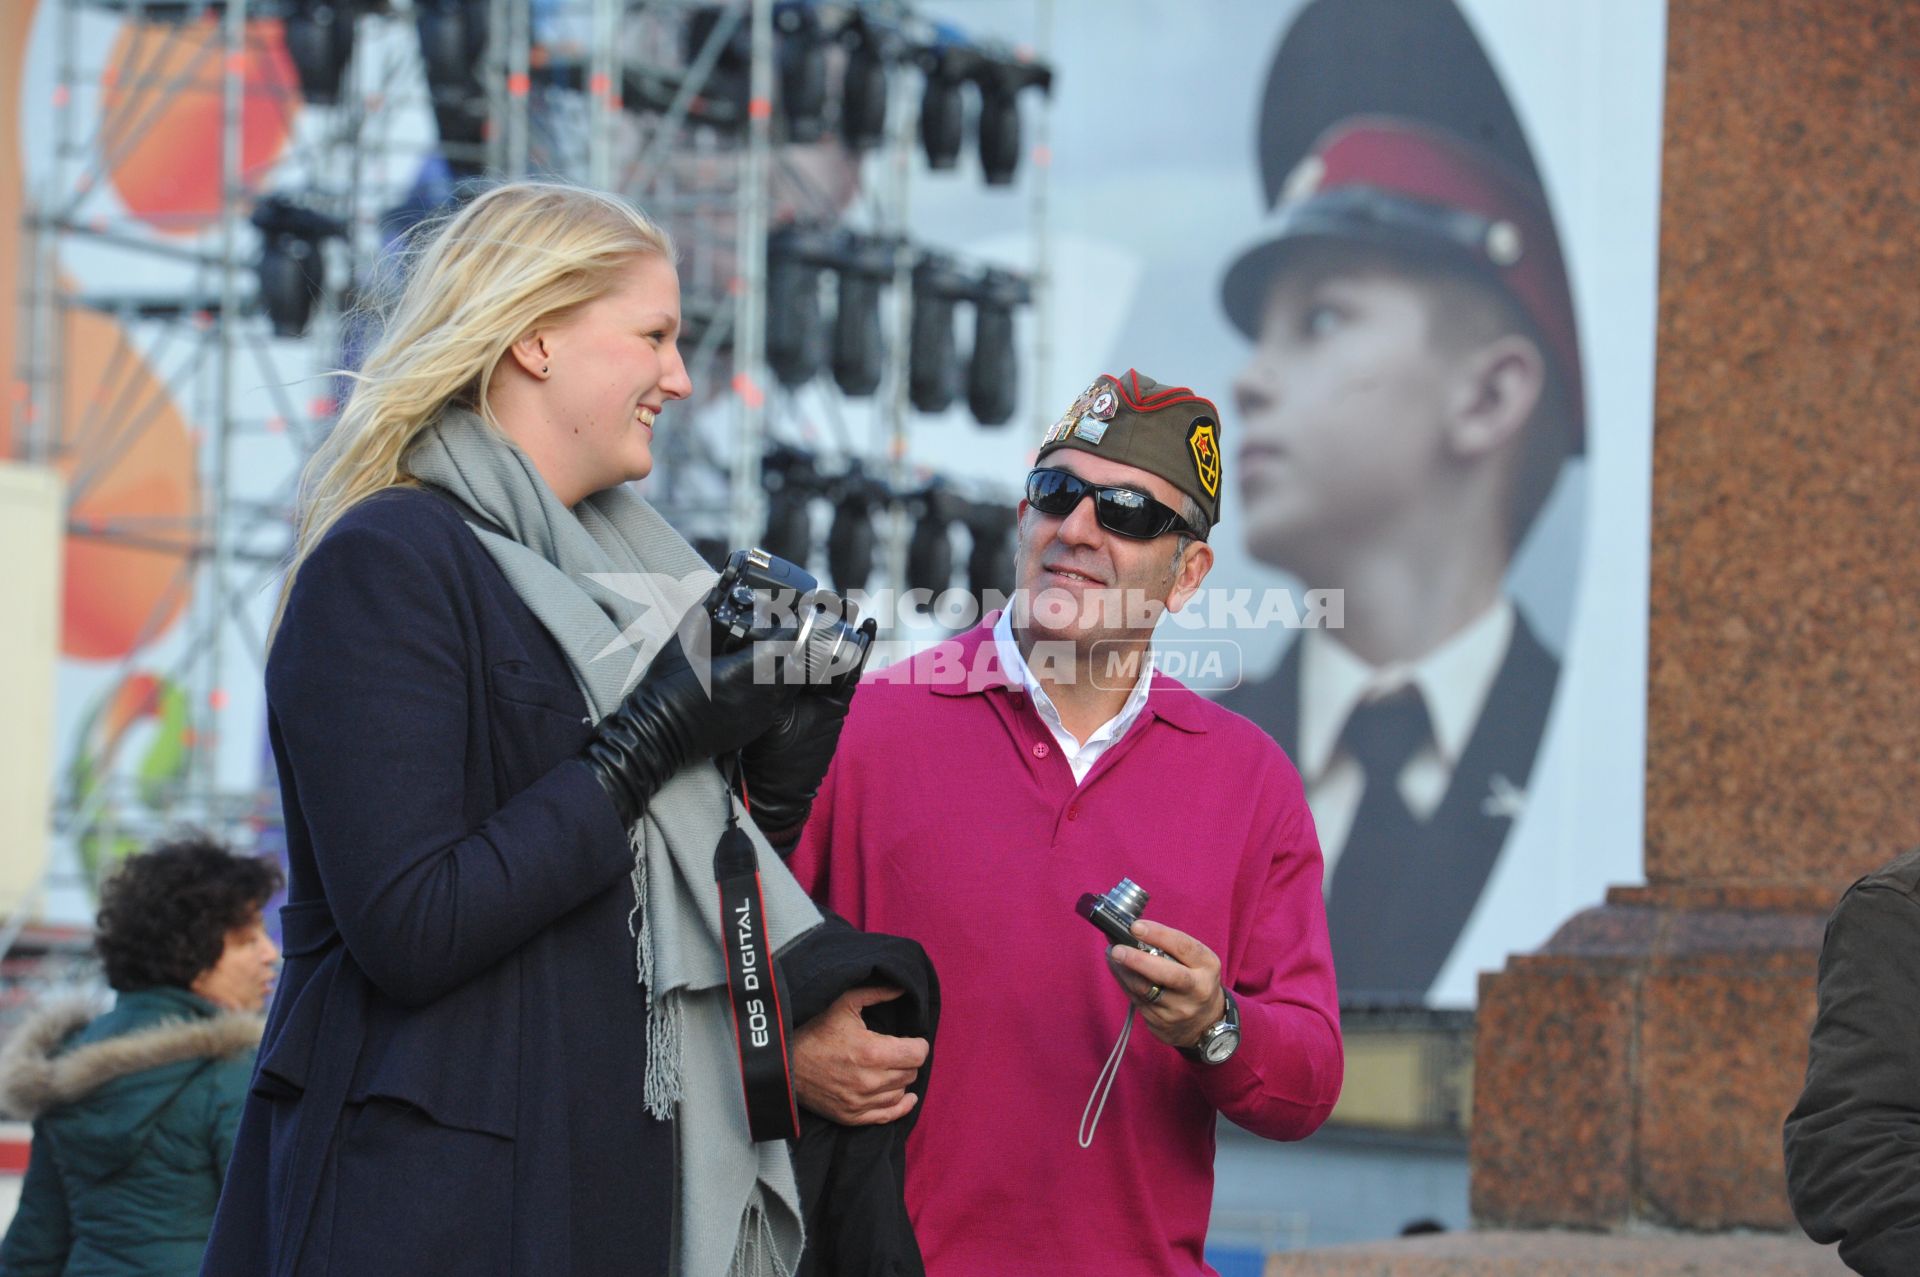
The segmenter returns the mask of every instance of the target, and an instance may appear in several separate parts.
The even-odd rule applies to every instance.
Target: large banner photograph
[[[1046,378],[1035,418],[1049,422],[1093,374],[1129,369],[1212,396],[1222,406],[1225,504],[1207,596],[1160,628],[1167,669],[1263,726],[1299,767],[1326,856],[1328,908],[1344,1004],[1471,1006],[1478,975],[1545,941],[1558,923],[1640,875],[1645,643],[1663,5],[1536,5],[1506,0],[1316,0],[1308,4],[1056,5],[1048,32],[1025,3],[948,5],[953,22],[1035,31],[1058,75],[1048,123]],[[916,224],[1026,265],[1012,196],[934,187],[915,204]],[[923,455],[1004,474],[1035,441],[986,438],[959,421],[916,431]],[[1211,665],[1182,655],[1225,646],[1234,659]]]

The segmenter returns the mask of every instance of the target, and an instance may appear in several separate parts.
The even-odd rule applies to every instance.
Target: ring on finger
[[[1146,995],[1146,1000],[1149,1004],[1156,1003],[1163,993],[1163,987],[1157,984],[1151,986]]]

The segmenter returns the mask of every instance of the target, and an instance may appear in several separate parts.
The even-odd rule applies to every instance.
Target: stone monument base
[[[1848,1271],[1832,1248],[1817,1246],[1802,1235],[1595,1234],[1558,1231],[1479,1231],[1425,1236],[1275,1255],[1268,1261],[1264,1277],[1722,1277],[1845,1277]]]

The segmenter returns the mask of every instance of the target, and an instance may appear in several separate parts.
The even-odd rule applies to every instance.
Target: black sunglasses
[[[1135,539],[1153,539],[1173,530],[1197,538],[1195,531],[1179,513],[1146,494],[1127,487],[1095,485],[1064,469],[1038,468],[1028,473],[1025,496],[1030,506],[1049,517],[1068,517],[1085,497],[1094,497],[1096,522],[1109,532]]]

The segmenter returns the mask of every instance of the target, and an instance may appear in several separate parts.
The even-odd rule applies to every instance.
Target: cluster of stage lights
[[[895,493],[856,462],[836,474],[822,473],[811,453],[778,445],[763,458],[762,476],[769,494],[767,527],[761,544],[772,553],[804,566],[814,558],[815,535],[814,506],[821,502],[833,510],[826,543],[827,573],[836,591],[865,591],[873,574],[877,522],[898,506],[914,521],[907,551],[904,587],[935,599],[953,586],[955,579],[952,527],[965,526],[971,541],[965,569],[967,590],[981,600],[990,592],[1009,592],[1013,584],[1016,510],[1007,506],[968,499],[938,480],[912,491]]]
[[[817,142],[835,131],[850,150],[872,150],[886,140],[890,78],[905,67],[918,67],[924,78],[919,121],[920,140],[931,168],[940,172],[956,168],[971,114],[984,179],[990,186],[1011,184],[1023,154],[1019,95],[1028,89],[1051,91],[1052,69],[1014,52],[969,43],[945,31],[930,41],[916,41],[897,26],[859,9],[825,8],[811,0],[785,0],[774,7],[777,114],[785,141]],[[415,0],[414,8],[424,68],[445,142],[479,144],[484,120],[469,107],[485,96],[477,75],[486,54],[490,0]],[[285,0],[285,43],[306,100],[317,105],[338,104],[355,42],[355,18],[381,5],[379,0]],[[701,113],[708,123],[745,123],[752,51],[750,30],[736,9],[707,5],[688,13],[685,46],[690,63],[724,20],[734,27],[715,64],[711,89],[702,99],[729,101],[734,110]],[[658,110],[655,94],[637,90],[624,98],[635,109]],[[838,50],[839,95],[836,105],[831,91],[834,51]]]
[[[990,186],[1012,183],[1023,153],[1019,96],[1027,89],[1051,92],[1052,70],[1015,53],[968,43],[946,31],[923,41],[860,7],[822,6],[811,0],[785,0],[775,6],[776,120],[786,142],[817,142],[834,133],[852,151],[871,150],[886,141],[891,77],[913,67],[924,77],[918,135],[932,170],[956,169],[971,114],[984,181]],[[833,271],[839,283],[831,352],[835,378],[848,395],[872,394],[884,362],[877,305],[904,245],[845,235],[833,243],[800,232],[770,245],[770,356],[783,383],[796,386],[817,374],[827,354],[818,297],[822,271]],[[958,394],[960,368],[953,319],[960,303],[974,306],[974,338],[966,375],[968,405],[982,424],[1003,424],[1014,412],[1013,309],[1031,299],[1024,279],[992,270],[968,278],[942,258],[923,254],[913,266],[912,400],[920,411],[942,412]],[[486,96],[479,77],[487,53],[490,0],[416,0],[413,7],[422,60],[442,143],[462,150],[480,147],[485,139]],[[355,20],[383,0],[285,0],[285,43],[306,101],[323,107],[339,104],[355,43]],[[733,23],[697,113],[708,124],[742,126],[747,119],[752,37],[741,12],[722,5],[688,11],[685,55],[691,64],[723,21]],[[319,277],[321,236],[281,232],[262,249],[261,296],[281,336],[303,333],[313,303],[298,301]],[[658,111],[665,102],[635,81],[622,98],[630,109]],[[566,68],[554,66],[542,78],[567,81]],[[833,101],[831,72],[837,60],[839,97]],[[789,322],[811,315],[812,328],[792,328]]]
[[[970,272],[946,256],[914,250],[896,238],[860,234],[842,229],[789,227],[769,237],[766,350],[769,367],[784,386],[804,386],[830,365],[836,384],[849,396],[871,396],[880,386],[886,362],[880,311],[883,290],[895,281],[903,264],[911,263],[911,319],[909,329],[909,398],[917,411],[944,412],[960,394],[961,368],[956,317],[962,303],[973,307],[973,339],[965,368],[967,401],[974,418],[983,425],[1002,425],[1012,418],[1016,405],[1017,376],[1013,311],[1031,301],[1031,286],[1024,277],[992,267]],[[833,323],[825,323],[823,285],[827,275],[834,276]]]
[[[918,67],[924,78],[918,133],[930,167],[938,172],[955,169],[966,140],[969,95],[977,97],[975,136],[985,183],[1008,186],[1017,172],[1023,150],[1019,97],[1024,90],[1051,91],[1052,70],[1017,53],[970,43],[945,31],[924,42],[856,7],[833,26],[813,0],[787,0],[773,9],[777,87],[775,110],[786,140],[804,143],[822,140],[835,130],[849,149],[870,150],[886,141],[890,78],[903,67]],[[715,65],[720,94],[736,100],[744,119],[751,57],[750,35],[741,22]],[[728,11],[717,6],[696,11],[688,27],[687,56],[691,59]],[[830,66],[836,46],[841,52],[840,96],[833,116]]]

